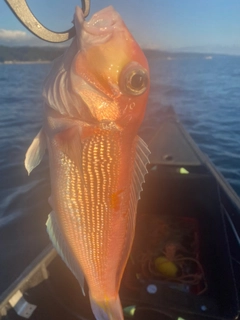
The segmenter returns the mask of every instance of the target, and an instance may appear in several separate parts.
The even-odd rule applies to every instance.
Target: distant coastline
[[[0,62],[0,64],[8,65],[17,64],[48,64],[52,62],[49,60],[43,60],[29,61],[25,61],[11,60],[7,60],[3,62]]]
[[[30,63],[48,63],[55,59],[61,55],[62,55],[66,48],[60,47],[62,48],[52,47],[9,47],[0,45],[0,63],[3,64],[16,64],[25,63],[23,64]]]
[[[0,64],[10,65],[13,64],[45,64],[49,63],[55,59],[63,54],[66,49],[65,47],[26,47],[9,47],[0,45]],[[227,54],[204,53],[190,52],[185,52],[177,51],[179,52],[156,50],[158,49],[149,49],[143,48],[144,53],[148,59],[161,59],[165,60],[170,61],[178,59],[200,59],[211,60],[218,56],[230,56]]]

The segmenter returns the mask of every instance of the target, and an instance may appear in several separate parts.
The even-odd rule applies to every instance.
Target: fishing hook
[[[26,0],[5,0],[5,1],[15,15],[26,28],[35,35],[41,39],[50,42],[58,43],[66,41],[74,37],[75,33],[75,26],[63,32],[55,32],[50,30],[44,26],[39,22],[31,11],[26,2]],[[85,18],[88,16],[90,9],[90,0],[81,0],[83,13]]]

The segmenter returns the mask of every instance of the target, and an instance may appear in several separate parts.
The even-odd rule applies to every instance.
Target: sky
[[[120,14],[131,32],[140,45],[144,48],[148,48],[164,50],[182,51],[227,53],[240,54],[240,0],[91,0],[91,7],[90,16],[97,11],[111,4]],[[72,26],[73,13],[76,5],[81,6],[81,0],[28,0],[28,4],[32,11],[40,22],[50,29],[56,31],[64,31]],[[0,44],[12,46],[17,45],[49,45],[49,43],[39,40],[30,33],[16,18],[5,2],[4,0],[0,0]]]

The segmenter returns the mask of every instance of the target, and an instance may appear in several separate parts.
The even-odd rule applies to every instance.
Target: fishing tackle
[[[41,39],[50,42],[57,43],[64,42],[74,37],[76,32],[75,31],[75,26],[63,32],[56,32],[50,30],[44,26],[39,22],[31,11],[26,2],[26,0],[4,0],[19,20],[28,30]],[[82,5],[82,9],[85,19],[88,15],[90,10],[90,0],[81,0]]]

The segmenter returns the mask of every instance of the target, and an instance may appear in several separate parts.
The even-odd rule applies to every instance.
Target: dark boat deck
[[[142,217],[147,215],[150,221],[156,218],[170,217],[176,221],[182,218],[197,221],[199,238],[199,259],[204,270],[208,290],[199,295],[176,288],[167,281],[160,281],[154,277],[138,281],[138,291],[125,284],[137,283],[133,263],[129,260],[122,283],[120,294],[123,307],[135,306],[136,310],[134,316],[126,315],[126,319],[181,319],[189,320],[214,319],[237,319],[239,312],[240,275],[240,261],[239,238],[238,233],[240,229],[240,202],[238,197],[209,161],[196,146],[174,115],[169,115],[159,125],[159,130],[150,142],[151,162],[138,206],[136,237],[131,256],[136,256],[136,251],[143,237],[143,242],[148,241],[144,237]],[[24,296],[28,302],[38,305],[30,319],[93,319],[87,295],[83,297],[78,284],[75,279],[52,248],[48,248],[25,272],[18,282],[19,288],[15,285],[1,296],[1,302],[0,309],[2,314],[7,313],[2,319],[16,320],[20,318],[8,303],[10,297],[19,289],[24,292]],[[154,292],[149,291],[149,285],[154,287]],[[31,269],[33,274],[28,274]]]

